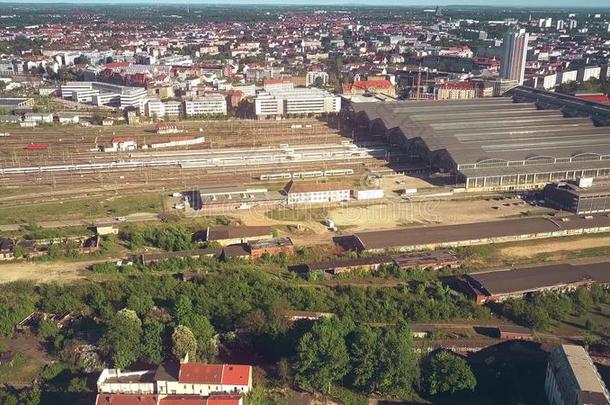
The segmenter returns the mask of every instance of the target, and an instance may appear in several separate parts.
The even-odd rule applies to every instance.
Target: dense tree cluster
[[[139,249],[144,246],[151,246],[163,249],[169,251],[187,250],[193,248],[192,237],[192,233],[184,226],[177,224],[168,225],[161,227],[138,227],[121,236],[128,240],[132,249]]]
[[[518,323],[537,330],[543,330],[549,327],[552,321],[560,321],[565,320],[567,316],[572,315],[581,316],[590,312],[594,306],[604,303],[610,303],[610,290],[598,285],[593,285],[590,289],[581,287],[570,293],[566,294],[551,292],[538,292],[527,298],[523,299],[510,299],[498,305],[498,311],[503,315]]]

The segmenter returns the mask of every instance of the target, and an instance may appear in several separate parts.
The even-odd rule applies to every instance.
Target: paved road
[[[55,228],[79,226],[90,226],[91,224],[98,225],[107,225],[118,224],[122,223],[111,217],[105,217],[92,220],[65,220],[47,221],[37,222],[37,225],[43,228]],[[125,216],[125,222],[136,222],[159,221],[160,219],[158,214],[148,213],[141,213],[139,214],[134,214]],[[18,231],[22,225],[18,224],[9,224],[7,225],[0,225],[0,232],[14,231]]]

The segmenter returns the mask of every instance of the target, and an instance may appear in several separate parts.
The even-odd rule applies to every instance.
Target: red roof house
[[[180,383],[193,384],[221,384],[222,382],[223,365],[219,364],[184,363],[180,365],[179,377],[178,379]]]
[[[224,385],[241,385],[245,386],[251,384],[251,377],[252,367],[247,365],[232,365],[226,364],[223,366],[222,383]]]
[[[98,394],[96,400],[95,404],[98,405],[157,405],[157,395],[129,394]]]

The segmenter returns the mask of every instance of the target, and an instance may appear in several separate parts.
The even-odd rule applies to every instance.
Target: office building
[[[143,112],[148,99],[147,89],[139,87],[131,87],[101,82],[91,82],[68,82],[62,85],[60,89],[62,98],[81,103],[90,103],[99,106],[110,106],[123,108],[134,107]]]
[[[227,103],[225,97],[219,94],[208,94],[208,95],[185,101],[185,113],[187,117],[207,115],[227,115]]]
[[[501,63],[500,78],[512,80],[517,80],[519,84],[523,84],[524,80],[525,67],[527,52],[529,34],[524,29],[520,29],[518,30],[512,30],[506,33],[504,37],[503,48],[503,57]]]
[[[276,116],[320,114],[327,113],[339,113],[341,106],[340,101],[340,97],[334,96],[326,91],[315,88],[281,88],[259,93],[256,98],[254,105],[257,118],[262,119]]]

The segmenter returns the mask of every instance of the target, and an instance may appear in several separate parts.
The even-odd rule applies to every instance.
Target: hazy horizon
[[[243,0],[224,0],[220,1],[198,0],[169,0],[165,1],[155,0],[109,0],[105,1],[95,0],[40,0],[36,1],[28,0],[0,0],[1,4],[45,4],[49,5],[56,4],[84,5],[88,6],[93,5],[149,5],[153,6],[192,5],[214,5],[225,6],[237,5],[241,6],[272,5],[295,6],[353,6],[360,7],[364,6],[377,7],[433,7],[438,5],[447,7],[454,6],[466,6],[498,8],[512,7],[516,8],[539,9],[547,8],[584,9],[588,8],[610,10],[610,3],[606,0],[586,0],[575,5],[572,0],[540,0],[533,6],[531,1],[523,0],[505,0],[491,4],[486,0],[440,0],[436,1],[422,0],[405,0],[398,3],[390,0],[373,1],[325,0],[257,0],[253,1]]]

